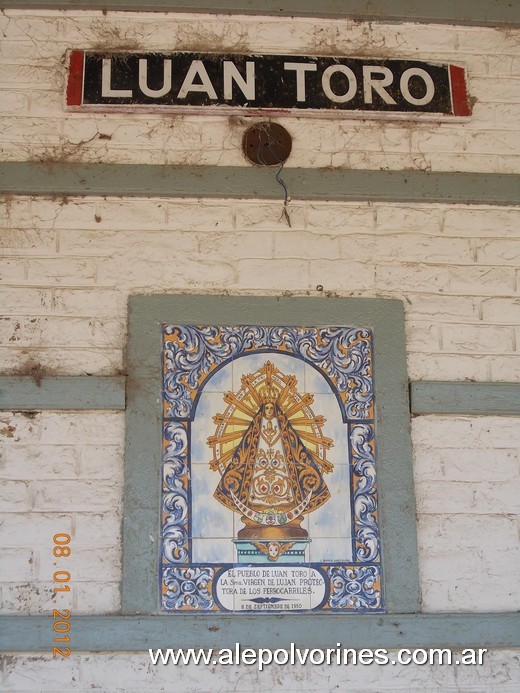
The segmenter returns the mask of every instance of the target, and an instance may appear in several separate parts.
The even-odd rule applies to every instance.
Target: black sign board
[[[67,102],[68,107],[96,107],[105,110],[119,110],[123,107],[181,109],[196,112],[210,108],[215,112],[234,111],[253,113],[265,111],[306,113],[383,112],[387,114],[439,114],[461,116],[470,116],[464,69],[460,66],[403,60],[267,55],[229,55],[189,53],[103,53],[73,50],[70,54]]]

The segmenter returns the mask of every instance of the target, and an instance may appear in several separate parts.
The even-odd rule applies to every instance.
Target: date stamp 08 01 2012
[[[53,609],[53,629],[55,636],[53,640],[54,643],[60,643],[60,646],[53,645],[53,657],[68,657],[71,653],[70,647],[63,646],[63,650],[61,643],[70,643],[70,637],[69,632],[71,628],[70,620],[71,612],[69,609]],[[71,549],[68,545],[71,540],[70,535],[65,533],[59,533],[54,535],[53,540],[53,553],[54,557],[64,559],[69,557],[71,553]],[[65,584],[70,581],[71,577],[70,572],[60,569],[54,572],[53,577],[55,593],[64,592],[70,592],[70,584]],[[58,566],[55,561],[54,566]]]

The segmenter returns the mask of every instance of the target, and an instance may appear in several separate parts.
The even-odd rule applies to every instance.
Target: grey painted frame
[[[276,170],[248,165],[231,167],[215,166],[186,166],[50,162],[0,162],[0,192],[7,194],[33,195],[132,196],[177,198],[184,197],[231,199],[280,199],[282,190],[275,177]],[[437,202],[453,204],[520,205],[520,174],[411,171],[332,170],[285,167],[283,177],[293,200],[404,202],[414,203]]]
[[[239,617],[219,617],[155,616],[71,616],[71,652],[144,652],[148,648],[187,648],[192,647],[233,648],[238,641],[242,648],[249,647],[289,648],[291,642],[297,647],[321,648],[334,647],[340,642],[343,647],[364,648],[470,648],[514,648],[520,646],[520,615],[516,613],[485,614],[473,613],[378,615],[327,615],[323,629],[315,615],[300,615],[297,621],[286,616],[279,618],[264,614]],[[53,644],[52,616],[22,616],[4,616],[0,620],[0,650],[7,652],[51,652]]]
[[[37,377],[19,376],[0,376],[0,410],[22,411],[57,410],[125,410],[125,389],[126,381],[125,376],[71,376]]]
[[[45,376],[41,377],[0,375],[0,411],[83,410],[126,410],[126,376]],[[436,414],[441,415],[520,416],[520,383],[508,382],[422,381],[411,381],[410,386],[410,414],[415,415]]]
[[[460,0],[456,2],[449,0],[424,0],[420,3],[411,3],[406,0],[395,0],[391,4],[386,0],[321,0],[319,5],[309,0],[148,0],[144,8],[141,0],[0,0],[0,8],[90,10],[168,12],[209,12],[281,16],[305,16],[335,18],[349,18],[367,21],[405,21],[437,23],[453,23],[486,26],[514,25],[520,23],[520,7],[510,0]]]
[[[438,381],[415,381],[410,384],[411,413],[417,415],[436,414],[506,416],[518,416],[520,412],[520,383],[508,382],[460,382]]]
[[[156,614],[158,610],[159,549],[157,545],[161,482],[162,368],[161,364],[162,324],[275,325],[358,325],[373,329],[377,417],[379,506],[386,605],[387,612],[403,614],[419,612],[420,604],[411,441],[410,432],[403,303],[393,299],[326,299],[310,297],[229,297],[194,295],[154,295],[129,297],[129,336],[126,360],[127,374],[127,402],[123,529],[122,610],[124,614]],[[181,616],[192,627],[205,632],[204,615]],[[330,615],[313,615],[313,621],[325,635]],[[298,616],[283,616],[294,620],[296,629]],[[225,616],[240,622],[242,616]]]

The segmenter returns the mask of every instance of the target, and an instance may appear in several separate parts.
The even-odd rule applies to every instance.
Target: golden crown
[[[279,391],[275,387],[271,386],[263,386],[259,391],[259,395],[261,399],[263,404],[270,403],[275,403],[278,399],[279,395]]]

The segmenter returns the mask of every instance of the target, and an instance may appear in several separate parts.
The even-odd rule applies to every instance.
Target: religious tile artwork
[[[373,338],[372,330],[356,326],[299,327],[163,325],[163,479],[161,521],[161,610],[172,613],[285,613],[289,612],[356,613],[384,611],[377,496]]]

